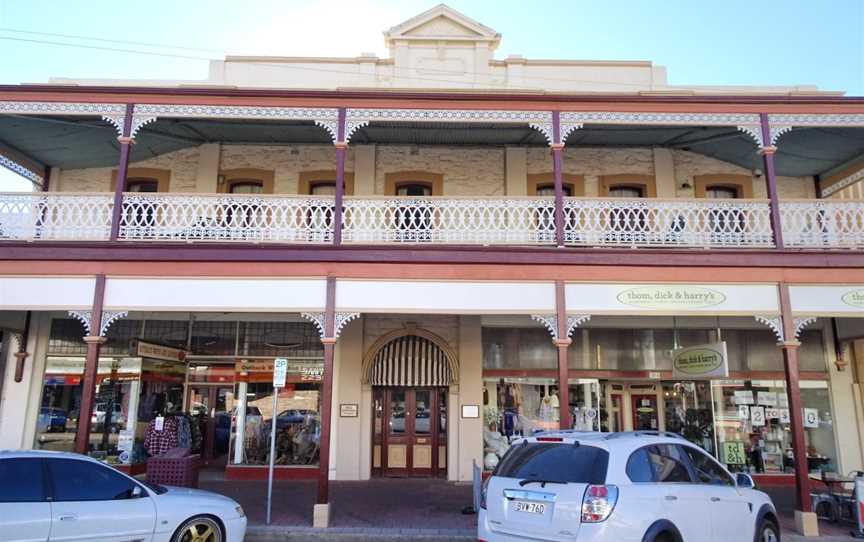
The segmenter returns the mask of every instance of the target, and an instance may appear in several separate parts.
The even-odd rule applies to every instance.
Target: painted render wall
[[[551,173],[552,165],[550,150],[544,147],[471,147],[368,145],[348,148],[345,170],[355,174],[355,193],[359,195],[384,194],[387,173],[403,171],[419,171],[444,174],[444,196],[488,196],[525,195],[528,174]],[[219,169],[255,168],[275,171],[274,193],[297,194],[300,172],[335,169],[335,149],[330,145],[265,146],[261,145],[220,145],[208,144],[133,163],[129,166],[171,169],[170,191],[209,193],[215,192],[215,180],[207,182]],[[639,148],[621,149],[573,147],[565,148],[563,166],[564,173],[585,175],[585,196],[598,196],[600,192],[600,176],[614,174],[640,174],[656,176],[659,197],[693,198],[693,189],[680,188],[687,180],[692,187],[694,176],[702,174],[737,174],[752,175],[752,171],[717,159],[682,150]],[[59,175],[59,191],[92,192],[109,192],[113,168],[62,170]],[[816,198],[815,185],[811,177],[781,177],[777,178],[780,198]],[[764,177],[753,177],[754,198],[767,198]]]

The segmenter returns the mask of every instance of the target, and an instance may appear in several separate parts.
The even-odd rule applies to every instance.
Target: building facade
[[[797,485],[801,511],[809,510],[808,474],[861,470],[864,435],[858,364],[864,360],[864,204],[861,200],[864,101],[807,86],[788,88],[688,88],[666,85],[664,68],[642,63],[493,59],[500,34],[440,5],[384,33],[391,58],[231,58],[212,64],[210,80],[194,82],[52,81],[52,85],[0,87],[0,163],[32,179],[39,192],[0,195],[0,313],[4,331],[0,448],[37,448],[89,452],[134,473],[161,444],[166,429],[230,478],[264,478],[271,419],[276,418],[278,478],[318,478],[318,504],[326,511],[328,480],[365,480],[375,476],[425,476],[470,482],[474,465],[492,470],[514,436],[558,428],[586,431],[660,430],[678,433],[706,449],[732,470],[750,472],[766,483]],[[288,359],[288,383],[273,402],[272,370],[276,358]]]

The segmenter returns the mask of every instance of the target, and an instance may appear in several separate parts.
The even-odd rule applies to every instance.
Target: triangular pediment
[[[385,36],[388,41],[402,39],[452,39],[486,41],[500,41],[500,35],[492,29],[483,25],[443,4],[439,5],[396,26],[385,32]]]

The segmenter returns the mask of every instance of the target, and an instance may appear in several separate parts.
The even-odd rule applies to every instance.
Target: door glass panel
[[[405,390],[392,390],[390,393],[390,416],[389,425],[391,434],[404,434],[406,430],[406,394]]]
[[[374,415],[373,430],[375,435],[377,436],[382,434],[383,430],[383,400],[381,391],[376,391],[374,400],[373,417]]]
[[[432,397],[431,390],[416,390],[415,395],[415,434],[429,434],[432,428],[431,425],[432,419],[431,401]]]
[[[439,432],[442,436],[446,435],[447,429],[447,389],[441,389],[439,392],[438,406],[439,414],[439,424],[438,428]]]
[[[190,395],[190,400],[189,409],[192,415],[196,416],[200,415],[209,416],[209,390],[205,388],[192,388]]]
[[[658,430],[659,427],[656,396],[633,395],[633,410],[634,430]]]

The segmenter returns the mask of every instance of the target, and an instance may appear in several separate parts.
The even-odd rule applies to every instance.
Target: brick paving
[[[311,481],[274,481],[272,524],[265,526],[266,481],[225,481],[204,476],[200,488],[230,496],[242,504],[249,519],[249,541],[290,540],[338,540],[355,541],[380,540],[475,541],[476,516],[462,514],[462,508],[471,504],[471,485],[424,479],[375,479],[364,482],[331,482],[331,529],[321,530],[312,528],[312,510],[315,498],[315,483]],[[790,488],[766,488],[780,512],[784,541],[795,542],[809,540],[794,535],[794,491]],[[851,525],[820,522],[820,541],[850,541]]]

